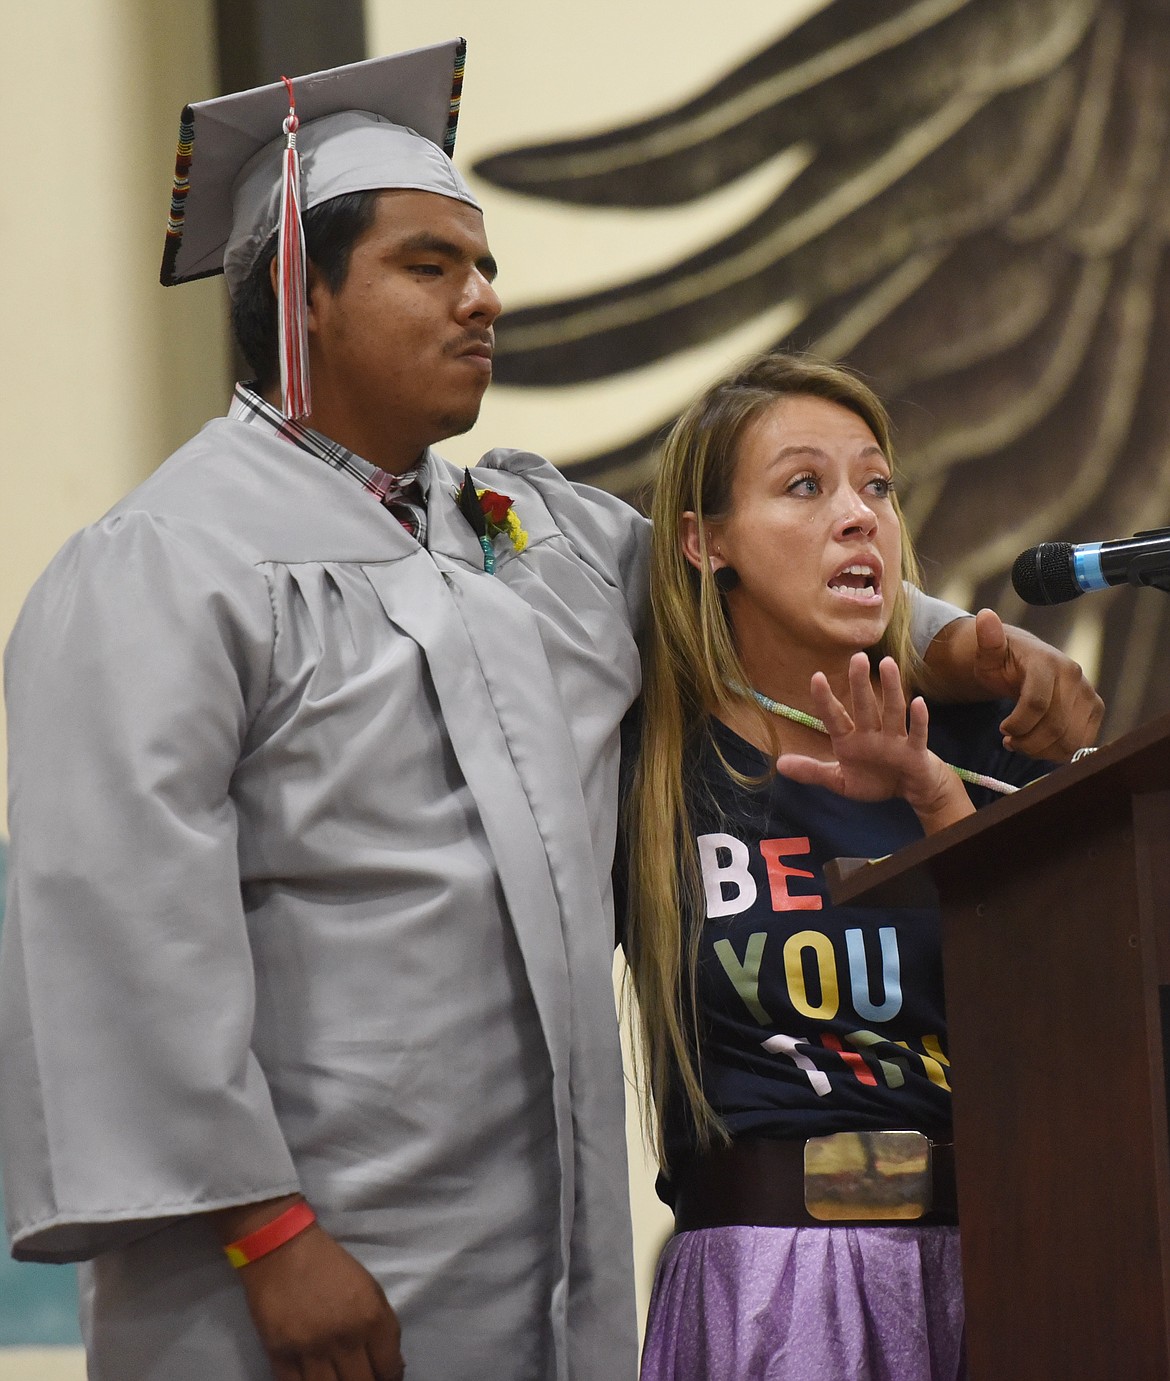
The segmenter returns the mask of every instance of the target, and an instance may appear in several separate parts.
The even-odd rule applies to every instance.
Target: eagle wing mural
[[[1110,702],[1110,734],[1170,707],[1170,606],[1158,592],[1117,591],[1049,610],[1025,610],[1007,576],[1017,552],[1038,541],[1115,537],[1170,522],[1170,410],[1163,385],[1170,362],[1170,270],[1167,265],[1167,121],[1170,109],[1170,0],[836,0],[680,105],[620,129],[492,154],[476,163],[476,174],[500,188],[564,205],[653,209],[699,202],[790,149],[799,169],[766,205],[696,252],[627,282],[510,311],[499,323],[495,379],[522,389],[611,379],[727,335],[784,301],[797,325],[776,343],[846,360],[867,375],[890,405],[897,429],[903,502],[933,589],[972,607],[987,603],[1079,656]],[[636,495],[628,476],[650,477],[657,442],[673,416],[644,419],[620,445],[562,463],[572,475]]]

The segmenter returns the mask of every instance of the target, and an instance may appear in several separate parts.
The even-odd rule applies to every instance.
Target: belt
[[[818,1169],[814,1178],[809,1171],[805,1142],[745,1137],[695,1158],[679,1168],[675,1176],[675,1232],[722,1226],[769,1226],[786,1227],[958,1225],[952,1144],[930,1144],[929,1168],[923,1170],[929,1207],[924,1213],[903,1202],[900,1165],[879,1165],[875,1176],[872,1137],[883,1138],[887,1133],[842,1133],[830,1138],[814,1138],[817,1148],[837,1142],[829,1154],[842,1163],[840,1171],[826,1179]],[[860,1203],[862,1216],[835,1216],[841,1212],[857,1211]],[[809,1211],[808,1203],[818,1210],[816,1215]]]

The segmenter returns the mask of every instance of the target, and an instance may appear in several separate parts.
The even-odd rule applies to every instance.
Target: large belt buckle
[[[838,1133],[806,1140],[804,1150],[804,1195],[807,1212],[820,1221],[917,1220],[931,1211],[932,1198],[931,1145],[925,1134],[914,1131],[866,1131]]]

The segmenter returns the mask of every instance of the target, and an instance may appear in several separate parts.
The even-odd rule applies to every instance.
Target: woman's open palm
[[[851,660],[848,675],[850,708],[837,699],[823,673],[815,673],[810,684],[813,702],[826,727],[836,760],[824,761],[797,754],[781,754],[776,770],[793,780],[823,787],[857,801],[880,801],[897,796],[908,800],[928,830],[940,828],[972,810],[960,781],[927,746],[928,709],[921,697],[914,697],[908,713],[899,670],[891,657],[881,659],[876,686],[866,654],[857,652]]]

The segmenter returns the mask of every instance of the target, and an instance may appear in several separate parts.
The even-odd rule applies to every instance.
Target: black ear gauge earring
[[[714,582],[721,593],[726,594],[737,586],[740,578],[737,571],[732,567],[724,566],[715,570],[713,574]]]

